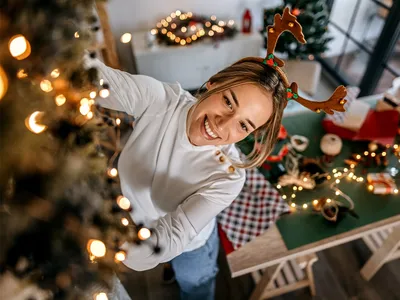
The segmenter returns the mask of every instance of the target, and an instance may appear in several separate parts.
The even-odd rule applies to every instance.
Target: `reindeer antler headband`
[[[344,105],[347,101],[343,98],[347,95],[346,87],[342,86],[337,87],[331,97],[327,101],[316,102],[305,99],[298,95],[298,85],[294,82],[290,84],[288,79],[281,67],[284,67],[284,62],[275,56],[274,52],[278,38],[285,31],[290,31],[300,43],[306,43],[302,30],[302,28],[296,17],[290,13],[289,9],[287,6],[283,12],[282,17],[279,13],[274,16],[274,24],[267,27],[268,34],[267,49],[267,55],[263,62],[264,63],[278,71],[287,89],[287,100],[294,100],[298,102],[302,105],[318,113],[322,110],[329,114],[333,114],[333,111],[338,111],[342,112],[345,111]]]

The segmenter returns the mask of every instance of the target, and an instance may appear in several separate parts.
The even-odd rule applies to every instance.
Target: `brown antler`
[[[348,101],[344,99],[347,95],[347,91],[345,87],[341,85],[341,86],[337,87],[333,94],[328,100],[320,102],[307,100],[303,98],[298,95],[298,88],[297,83],[293,82],[288,90],[288,99],[292,99],[298,102],[302,105],[316,112],[324,111],[328,114],[332,114],[336,111],[343,112],[345,111],[344,104]]]
[[[297,20],[296,16],[292,15],[288,7],[286,7],[283,12],[282,16],[279,14],[275,14],[274,19],[274,24],[267,27],[268,34],[267,47],[267,55],[266,59],[268,64],[272,66],[276,66],[283,67],[284,63],[281,59],[277,58],[273,55],[276,45],[277,41],[279,37],[284,31],[288,31],[292,33],[297,40],[301,43],[306,43],[302,30],[302,28],[300,24]]]

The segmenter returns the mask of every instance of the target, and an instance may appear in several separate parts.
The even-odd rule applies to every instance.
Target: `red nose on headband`
[[[346,88],[342,85],[336,88],[336,89],[332,95],[328,100],[319,102],[307,100],[298,95],[298,85],[294,82],[290,84],[288,79],[281,67],[284,67],[284,62],[273,54],[279,37],[285,31],[290,31],[300,43],[306,43],[300,23],[297,20],[296,16],[292,15],[288,7],[286,7],[283,12],[282,17],[279,13],[274,16],[274,24],[267,27],[268,36],[267,45],[267,54],[263,62],[265,64],[275,69],[280,75],[286,87],[287,93],[287,100],[293,100],[298,102],[309,109],[318,113],[324,111],[329,114],[333,114],[335,110],[341,112],[345,111],[344,104],[348,101],[344,99],[347,94]]]

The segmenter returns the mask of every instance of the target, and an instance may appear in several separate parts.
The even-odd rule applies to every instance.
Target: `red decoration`
[[[249,9],[246,9],[244,15],[243,14],[242,27],[242,32],[245,33],[251,33],[252,23],[252,17]]]
[[[287,99],[292,99],[293,95],[293,93],[289,92],[287,92]]]
[[[295,16],[298,16],[300,13],[301,12],[300,9],[296,8],[294,8],[291,13]]]

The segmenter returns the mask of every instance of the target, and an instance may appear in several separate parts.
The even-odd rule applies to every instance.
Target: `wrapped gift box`
[[[374,194],[397,194],[398,190],[394,180],[388,173],[369,173],[367,176],[368,189],[372,191],[373,191]]]

